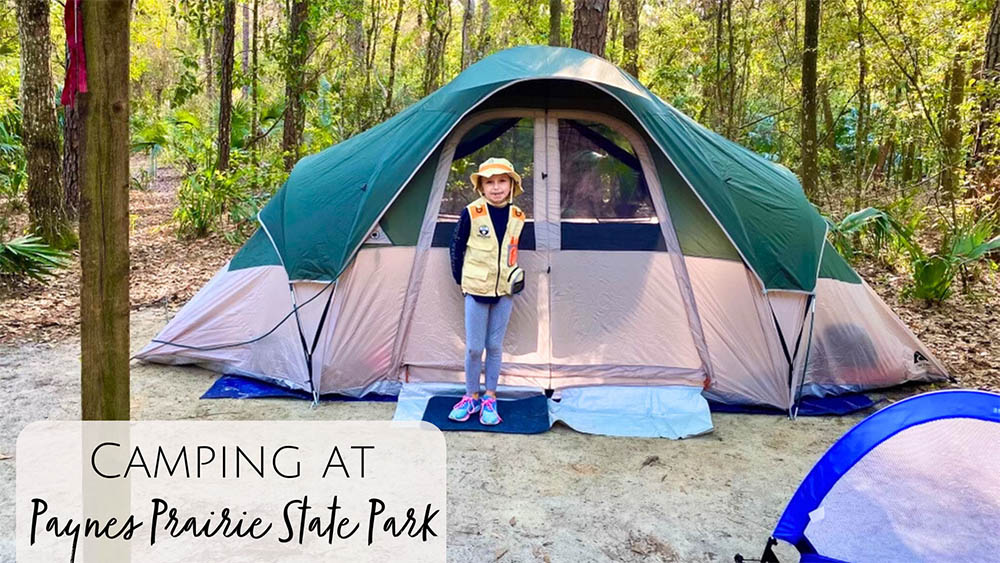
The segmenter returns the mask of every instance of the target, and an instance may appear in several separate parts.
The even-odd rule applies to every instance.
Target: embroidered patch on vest
[[[481,225],[479,228],[478,233],[479,231],[479,236],[484,237],[489,237],[490,233],[489,227],[485,225]]]

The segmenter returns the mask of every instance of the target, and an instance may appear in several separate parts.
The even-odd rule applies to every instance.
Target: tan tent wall
[[[804,384],[807,391],[821,392],[840,389],[861,390],[884,387],[908,381],[924,381],[939,379],[948,373],[945,369],[867,284],[855,284],[820,278],[817,285],[815,322],[811,351]],[[914,362],[914,352],[919,352],[927,361],[918,364]]]
[[[757,281],[741,262],[687,256],[686,261],[713,366],[715,378],[710,390],[717,398],[786,407],[789,396],[787,377],[787,364],[773,328],[773,323]]]
[[[268,332],[284,318],[292,308],[285,270],[279,266],[267,266],[231,271],[224,267],[186,304],[157,336],[156,340],[209,349],[200,351],[153,341],[135,356],[140,359],[169,364],[196,364],[219,372],[250,374],[278,379],[293,387],[310,390],[305,361],[295,323],[287,320],[270,335],[254,343],[212,350],[211,348],[251,340]],[[321,295],[301,311],[316,309],[316,321],[321,313],[325,298]],[[302,302],[315,294],[324,284],[313,284],[310,296],[304,290],[298,295]]]
[[[324,393],[365,388],[379,381],[396,381],[397,375],[392,363],[392,354],[415,250],[411,247],[378,246],[363,248],[338,282],[337,292],[324,333],[323,351],[317,350],[317,356],[322,358],[322,369],[319,375],[319,390]]]

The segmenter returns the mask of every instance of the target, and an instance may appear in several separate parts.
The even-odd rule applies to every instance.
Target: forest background
[[[831,241],[968,386],[1000,387],[1000,343],[997,251],[1000,235],[1000,2],[987,0],[681,0],[135,0],[131,6],[129,77],[131,300],[133,306],[178,304],[189,298],[256,228],[255,214],[283,182],[294,162],[373,126],[430,93],[487,54],[525,43],[573,46],[602,56],[634,75],[661,98],[713,130],[797,172],[807,195],[829,221]],[[0,340],[57,337],[78,330],[79,265],[75,222],[80,203],[80,107],[59,104],[69,65],[65,3],[42,0],[0,0],[0,317]]]

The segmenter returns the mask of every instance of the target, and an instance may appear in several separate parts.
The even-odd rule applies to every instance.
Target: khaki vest
[[[487,207],[489,203],[483,196],[467,206],[471,222],[471,227],[462,269],[462,291],[471,295],[490,296],[511,295],[511,275],[517,264],[517,251],[518,241],[525,219],[523,211],[513,204],[510,205],[508,222],[502,244],[497,239]]]

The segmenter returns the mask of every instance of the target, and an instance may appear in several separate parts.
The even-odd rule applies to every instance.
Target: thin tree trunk
[[[370,15],[371,25],[365,31],[365,58],[366,90],[370,87],[370,82],[375,66],[378,44],[382,27],[381,14],[382,0],[370,0]]]
[[[574,6],[572,44],[574,48],[589,52],[604,58],[608,22],[609,0],[577,0]]]
[[[351,0],[346,4],[347,34],[347,41],[353,55],[353,62],[359,69],[363,67],[366,59],[365,33],[364,32],[363,20],[364,0]]]
[[[982,166],[982,178],[986,185],[991,185],[997,177],[1000,168],[995,161],[999,156],[996,151],[1000,145],[999,133],[995,121],[995,115],[998,110],[996,91],[1000,88],[1000,0],[994,0],[990,23],[986,39],[985,53],[981,69],[982,79],[987,82],[987,87],[991,89],[980,103],[981,117],[977,128],[973,152],[973,160]],[[1000,193],[994,193],[994,200],[1000,211]]]
[[[250,30],[251,25],[250,20],[250,6],[248,2],[244,0],[242,7],[242,19],[241,70],[244,77],[249,71]],[[241,90],[241,99],[245,100],[249,93],[249,88],[244,80]]]
[[[384,120],[392,109],[395,79],[396,77],[396,59],[398,40],[403,13],[404,4],[404,0],[397,0],[397,9],[390,48],[390,59],[389,63],[390,67],[386,98],[381,117]]]
[[[562,4],[561,0],[549,0],[549,46],[561,46],[561,26]]]
[[[959,190],[961,181],[962,165],[961,145],[962,131],[960,112],[960,107],[964,101],[965,79],[965,63],[964,58],[965,46],[960,46],[958,53],[954,56],[948,78],[948,98],[944,123],[942,127],[942,144],[944,159],[942,173],[942,189],[947,201],[951,203],[954,220],[955,200],[960,197]]]
[[[489,30],[491,15],[491,9],[490,0],[480,0],[480,18],[479,40],[477,48],[477,60],[483,58],[487,53],[491,40]]]
[[[226,0],[223,17],[221,41],[220,96],[218,132],[218,142],[219,154],[216,168],[221,171],[228,170],[230,158],[232,105],[232,81],[234,61],[235,9],[235,0]]]
[[[856,211],[863,207],[864,174],[867,161],[867,130],[868,96],[866,80],[867,74],[867,64],[863,29],[864,23],[864,7],[863,0],[856,0],[858,53],[859,54],[858,91],[859,98],[855,134],[855,180],[854,207]]]
[[[465,70],[470,65],[472,60],[471,37],[470,38],[474,14],[474,7],[473,0],[462,0],[463,4],[462,34],[461,37],[461,70]]]
[[[893,133],[891,129],[886,133],[886,137],[879,145],[876,160],[870,175],[873,180],[878,181],[884,180],[887,174],[887,164],[889,161],[889,156],[892,151],[894,142],[892,138]]]
[[[203,23],[204,26],[202,30],[203,35],[202,39],[203,55],[203,65],[206,75],[206,93],[210,100],[214,98],[215,86],[214,76],[215,74],[213,62],[213,46],[212,41],[213,37],[212,26],[212,18],[209,14],[209,20]]]
[[[293,0],[289,19],[288,54],[288,66],[286,70],[286,102],[284,114],[282,147],[285,169],[290,171],[299,158],[299,147],[301,136],[300,120],[303,112],[301,99],[304,85],[304,68],[308,38],[308,31],[306,27],[306,19],[308,12],[308,0]]]
[[[424,4],[427,18],[428,32],[428,37],[423,78],[423,95],[428,95],[440,86],[443,76],[444,53],[448,32],[451,26],[451,9],[449,0],[425,0]]]
[[[83,420],[127,420],[129,416],[129,227],[128,203],[129,165],[129,6],[128,0],[103,0],[82,2],[84,38],[86,53],[89,92],[78,96],[89,98],[84,106],[84,130],[80,224],[81,296],[81,394]]]
[[[59,129],[57,124],[50,66],[50,48],[49,3],[45,0],[17,0],[16,11],[20,49],[20,102],[22,109],[22,141],[27,162],[27,198],[32,231],[50,245],[59,248],[72,248],[76,241],[66,208],[63,187]]]
[[[901,182],[905,188],[914,178],[914,168],[915,146],[914,141],[909,141],[906,145],[903,152],[901,176]]]
[[[727,0],[726,19],[728,40],[727,51],[727,55],[726,84],[728,88],[726,94],[726,102],[723,107],[727,108],[726,124],[725,133],[727,138],[734,138],[736,133],[736,117],[738,113],[736,103],[736,63],[734,29],[732,14],[732,10],[733,0]]]
[[[842,182],[840,153],[836,143],[836,124],[833,116],[829,98],[829,85],[824,82],[823,86],[819,89],[822,94],[822,105],[824,121],[824,138],[827,151],[830,153],[830,177],[834,187],[841,187]]]
[[[820,0],[805,0],[804,47],[802,61],[802,174],[802,183],[805,194],[809,199],[818,196],[819,171],[818,166],[817,123],[817,67],[820,14]]]
[[[258,81],[258,37],[259,33],[258,24],[258,9],[259,0],[253,0],[252,17],[251,63],[250,78],[251,100],[251,139],[255,139],[258,133],[259,125],[259,104]],[[257,143],[253,143],[252,149],[254,157],[254,162],[256,165]]]
[[[634,77],[638,78],[639,74],[638,60],[639,42],[639,16],[640,0],[620,0],[623,26],[623,44],[622,67]]]

